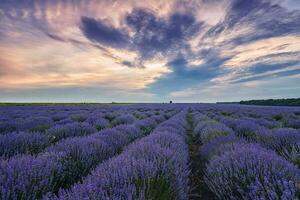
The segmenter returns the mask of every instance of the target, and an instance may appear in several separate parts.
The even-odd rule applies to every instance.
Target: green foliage
[[[276,114],[278,115],[274,115],[273,118],[274,119],[277,121],[279,121],[283,119],[283,116],[280,114]]]
[[[224,116],[231,116],[233,114],[226,112],[223,111],[220,113]]]
[[[170,182],[166,178],[162,176],[157,176],[159,177],[151,178],[146,180],[140,179],[135,180],[135,185],[137,188],[137,195],[138,197],[141,193],[142,191],[144,194],[145,200],[172,200],[176,199],[174,191],[172,189]]]
[[[72,117],[71,115],[71,119],[74,121],[79,122],[84,122],[86,120],[86,116],[78,115],[74,115]]]
[[[261,118],[261,115],[254,113],[249,113],[249,117],[256,118]]]
[[[260,100],[256,100],[240,101],[240,104],[253,105],[257,105],[274,106],[300,106],[300,98],[291,98],[289,99],[272,99]]]
[[[46,132],[46,130],[50,128],[50,125],[44,124],[40,124],[42,125],[38,125],[30,129],[30,132]]]
[[[141,127],[141,129],[144,135],[148,135],[152,130],[152,128],[148,127]]]

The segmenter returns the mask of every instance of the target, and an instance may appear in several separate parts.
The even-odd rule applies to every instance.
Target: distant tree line
[[[300,106],[300,98],[289,98],[287,99],[272,99],[260,100],[256,100],[240,101],[240,104],[251,105],[257,105],[274,106]]]

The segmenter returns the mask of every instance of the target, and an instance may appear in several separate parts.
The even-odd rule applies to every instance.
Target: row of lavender
[[[46,195],[43,199],[57,199],[68,200],[85,199],[118,200],[138,200],[153,199],[158,200],[177,199],[188,200],[188,178],[189,174],[188,163],[188,148],[185,142],[186,122],[186,109],[172,118],[158,126],[150,135],[135,142],[129,146],[119,155],[99,165],[80,183],[75,184],[70,190],[60,190],[58,195],[50,194]]]
[[[136,118],[141,119],[154,114],[154,112],[158,111],[166,110],[161,106],[156,106],[155,108],[148,106],[78,106],[25,106],[23,107],[0,107],[0,134],[16,131],[44,132],[52,126],[55,125],[60,125],[75,122],[86,122],[92,125],[97,125],[98,118],[107,120],[105,122],[111,122],[115,124],[122,122],[122,118],[120,119],[115,119],[124,114],[129,114]],[[100,127],[101,129],[101,120],[99,122]]]
[[[299,130],[293,129],[282,129],[282,128],[270,130],[262,126],[258,125],[248,118],[230,118],[221,114],[217,114],[225,111],[221,110],[215,111],[209,110],[203,112],[225,123],[218,122],[198,112],[194,113],[194,119],[196,126],[194,131],[203,145],[200,149],[199,158],[206,162],[205,175],[204,179],[211,191],[220,199],[288,199],[292,200],[296,199],[299,191],[300,172],[298,168],[294,165],[290,162],[295,162],[291,157],[299,159],[299,153],[297,157],[292,151],[299,143]],[[281,156],[293,154],[285,158],[291,161],[289,162]]]
[[[237,136],[246,140],[250,142],[258,143],[265,147],[274,151],[292,163],[300,167],[300,129],[288,127],[269,126],[273,122],[269,119],[283,115],[278,113],[271,115],[267,115],[261,118],[251,118],[242,116],[238,118],[231,117],[227,116],[217,115],[210,113],[206,113],[211,117],[223,123],[234,130]],[[270,123],[266,123],[266,121],[270,122]]]
[[[284,199],[293,200],[298,199],[300,179],[299,164],[299,152],[300,136],[298,124],[300,117],[300,108],[283,108],[202,104],[174,104],[172,105],[142,105],[118,107],[58,107],[40,107],[0,108],[6,115],[0,115],[0,148],[3,152],[0,167],[0,199],[33,199],[58,200],[85,199],[122,200],[128,199],[185,200],[189,199],[190,183],[189,152],[186,142],[186,130],[187,126],[186,115],[189,107],[193,112],[194,133],[201,147],[199,151],[199,159],[206,163],[205,174],[205,182],[219,199]],[[35,118],[51,118],[50,125],[45,129],[37,119],[34,124]],[[37,147],[31,147],[31,139],[37,135],[42,137],[34,140],[42,144]],[[105,127],[96,127],[104,121]],[[46,145],[41,142],[45,136]],[[15,128],[10,133],[10,125]],[[27,123],[27,117],[30,124],[19,126]],[[59,115],[65,116],[60,119]],[[72,128],[76,124],[76,128]]]
[[[206,105],[198,106],[201,110],[205,110],[211,118],[218,117],[222,117],[229,118],[242,119],[253,122],[271,129],[276,128],[289,128],[300,129],[300,107],[275,107],[255,106],[233,105],[223,105],[213,104],[208,106]]]
[[[176,113],[179,109],[171,109],[167,108],[162,114],[154,115],[148,118],[136,121],[131,125],[119,125],[113,128],[109,128],[83,137],[70,137],[48,147],[42,152],[37,155],[25,155],[15,156],[8,160],[2,160],[0,164],[0,189],[1,199],[38,199],[48,192],[56,192],[61,188],[67,188],[85,176],[99,163],[117,154],[127,145],[136,139],[147,135],[155,126]]]
[[[76,136],[86,136],[101,130],[123,124],[129,124],[138,119],[144,119],[151,116],[163,114],[167,116],[167,112],[165,113],[163,109],[156,107],[155,109],[135,108],[130,109],[126,107],[122,109],[116,108],[108,110],[94,109],[92,108],[82,108],[76,112],[69,110],[56,111],[54,114],[49,111],[53,108],[41,107],[42,113],[40,110],[36,111],[35,109],[29,112],[32,116],[29,117],[27,112],[17,112],[20,108],[11,111],[10,116],[5,118],[12,118],[9,120],[4,120],[0,121],[0,158],[4,159],[9,158],[17,154],[27,153],[28,154],[37,154],[47,147],[65,138]],[[48,117],[42,115],[48,114],[50,113]],[[57,117],[59,112],[61,117]]]

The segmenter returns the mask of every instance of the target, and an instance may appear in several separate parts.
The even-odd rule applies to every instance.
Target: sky
[[[38,0],[0,0],[0,101],[7,102],[158,102],[201,102],[234,101],[252,99],[300,97],[300,0],[170,0],[166,1],[152,0],[142,1],[136,0]]]

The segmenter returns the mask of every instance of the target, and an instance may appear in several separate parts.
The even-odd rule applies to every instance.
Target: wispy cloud
[[[139,90],[136,94],[148,94],[155,99],[190,96],[193,92],[203,93],[213,100],[233,88],[246,87],[248,92],[258,84],[264,83],[270,95],[275,96],[271,85],[280,79],[291,80],[295,83],[300,84],[294,77],[300,75],[300,3],[296,0],[275,1],[271,0],[207,0],[139,1],[135,0],[125,1],[72,1],[50,0],[40,1],[30,0],[21,2],[16,0],[2,0],[0,4],[0,76],[1,90],[21,90],[25,88],[38,91],[42,88],[60,88],[67,87],[108,89],[112,92],[120,90],[130,92]],[[87,89],[92,97],[93,89]],[[288,81],[281,81],[287,87]],[[241,94],[238,98],[242,99],[245,94]]]

